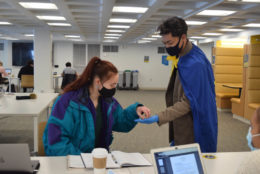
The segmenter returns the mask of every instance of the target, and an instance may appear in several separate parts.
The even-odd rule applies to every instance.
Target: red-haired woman
[[[74,82],[66,86],[62,95],[55,102],[43,136],[44,147],[46,155],[55,156],[76,155],[82,153],[90,153],[95,148],[100,147],[108,149],[113,140],[112,131],[124,132],[128,132],[135,127],[136,123],[134,120],[138,118],[144,118],[143,115],[150,116],[150,110],[141,104],[137,103],[131,105],[124,109],[123,109],[113,96],[116,90],[116,86],[118,82],[118,70],[112,63],[102,60],[98,57],[94,57],[90,61],[81,76]]]

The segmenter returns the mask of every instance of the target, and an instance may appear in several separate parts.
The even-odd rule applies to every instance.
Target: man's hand
[[[135,120],[135,122],[146,124],[151,124],[159,121],[159,119],[158,115],[154,115],[148,118],[142,119],[140,119],[140,118]]]
[[[139,117],[139,118],[144,119],[145,118],[149,118],[150,116],[150,109],[144,106],[140,106],[138,107],[137,107],[136,111]]]

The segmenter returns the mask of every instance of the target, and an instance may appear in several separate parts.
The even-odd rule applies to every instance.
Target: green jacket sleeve
[[[139,103],[136,103],[129,106],[125,109],[124,109],[118,104],[117,108],[113,115],[114,117],[113,131],[122,132],[128,132],[132,129],[134,128],[137,123],[134,120],[138,118],[139,118],[136,112],[136,109]]]

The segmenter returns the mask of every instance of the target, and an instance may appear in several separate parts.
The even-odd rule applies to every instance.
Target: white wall
[[[211,42],[207,43],[202,43],[197,46],[203,51],[210,62],[212,63],[212,49],[214,46],[214,42]]]
[[[101,58],[111,61],[114,65],[115,64],[118,69],[122,71],[127,69],[130,70],[139,70],[139,78],[138,82],[141,89],[166,89],[168,84],[169,79],[171,74],[171,62],[168,66],[162,65],[162,54],[157,54],[157,46],[145,45],[138,44],[140,45],[120,45],[118,53],[104,53],[101,51]],[[149,56],[149,62],[147,63],[144,62],[144,56]]]
[[[59,67],[53,69],[53,72],[58,72],[56,73],[61,74],[63,70],[65,67],[66,62],[68,62],[68,61],[72,63],[73,61],[73,43],[71,42],[55,42],[54,45],[54,65],[59,65]]]

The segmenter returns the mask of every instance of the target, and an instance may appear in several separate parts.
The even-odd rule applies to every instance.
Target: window
[[[114,45],[103,45],[103,52],[118,52],[118,46]]]

